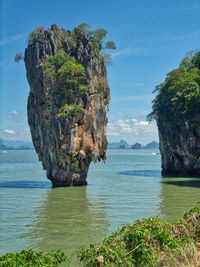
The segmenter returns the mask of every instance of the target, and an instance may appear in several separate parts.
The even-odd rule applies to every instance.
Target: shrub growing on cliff
[[[47,58],[46,62],[43,64],[44,68],[45,77],[47,81],[53,82],[57,79],[61,84],[62,85],[67,85],[68,89],[67,88],[68,93],[72,91],[71,86],[72,88],[77,87],[79,94],[85,94],[83,93],[87,90],[86,81],[86,76],[85,69],[81,64],[77,63],[76,63],[74,59],[70,57],[70,55],[63,50],[65,49],[61,49],[54,55]]]
[[[35,27],[37,28],[33,30],[28,36],[28,44],[31,44],[29,45],[33,44],[33,41],[39,36],[43,33],[44,29],[44,27],[42,26],[38,27]]]
[[[64,81],[69,82],[76,82],[84,80],[86,75],[84,67],[80,64],[76,63],[71,60],[67,61],[58,69],[59,79],[64,82]]]
[[[68,61],[67,61],[59,68],[58,73],[58,78],[61,82],[66,83],[70,85],[73,84],[73,86],[77,86],[78,91],[81,95],[82,94],[87,90],[86,81],[86,75],[84,67],[80,64],[73,62],[75,61],[70,60]]]
[[[71,105],[65,104],[59,109],[59,111],[58,115],[61,117],[65,116],[64,117],[72,116],[74,118],[82,111],[84,110],[76,104]]]
[[[50,66],[57,69],[63,65],[66,61],[70,59],[70,55],[63,50],[65,49],[60,49],[59,51],[52,56],[48,57],[47,61],[45,62],[44,67],[45,68],[49,66]]]
[[[21,53],[16,53],[15,58],[14,57],[15,62],[19,63],[22,59],[23,61],[23,57]]]
[[[181,123],[184,120],[190,122],[190,118],[192,118],[195,113],[200,113],[200,52],[196,52],[191,55],[184,58],[181,62],[179,68],[174,70],[167,74],[166,80],[155,88],[154,92],[159,92],[153,101],[152,111],[147,117],[148,120],[155,119],[159,116],[161,119],[168,120],[172,119],[173,121],[175,120],[177,124]]]
[[[188,244],[195,246],[197,241],[200,241],[200,204],[199,204],[187,212],[180,219],[173,223],[168,223],[156,217],[152,217],[147,219],[137,220],[135,223],[123,226],[121,229],[103,240],[103,243],[99,246],[91,244],[89,248],[81,250],[79,256],[80,260],[87,266],[149,266],[170,266],[166,264],[164,265],[160,264],[168,261],[171,255],[178,260],[180,257],[177,252],[185,249]]]
[[[101,79],[96,83],[96,87],[95,87],[98,93],[100,93],[104,92],[105,87],[106,89],[107,83],[106,79]]]
[[[99,52],[105,49],[116,49],[116,46],[114,42],[112,41],[110,41],[104,42],[104,38],[105,39],[108,32],[107,31],[107,30],[101,28],[93,30],[89,30],[89,29],[91,26],[90,25],[86,23],[83,23],[74,28],[74,32],[77,34],[80,34],[85,35],[91,38],[91,42],[94,49],[98,52]],[[109,54],[104,52],[102,55],[105,60],[105,64],[111,65],[111,58]]]
[[[88,35],[89,31],[89,28],[92,26],[86,23],[81,23],[81,24],[74,28],[74,32],[77,34],[79,34]]]
[[[105,45],[105,48],[108,49],[116,49],[116,46],[114,42],[112,41],[107,41]]]

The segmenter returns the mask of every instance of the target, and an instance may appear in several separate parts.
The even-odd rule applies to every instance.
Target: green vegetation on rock
[[[7,253],[1,256],[0,257],[0,266],[3,267],[20,267],[18,266],[29,267],[56,267],[60,265],[60,264],[64,262],[69,261],[66,255],[62,252],[60,250],[56,251],[51,251],[46,253],[42,251],[34,251],[33,249],[29,249],[27,250],[23,250],[19,253]]]
[[[200,52],[194,52],[188,54],[181,62],[179,68],[174,70],[167,74],[166,80],[155,88],[154,92],[159,92],[153,101],[153,110],[147,117],[148,120],[160,118],[166,121],[172,121],[177,123],[175,124],[180,124],[184,120],[190,123],[190,119],[194,117],[194,115],[200,112]]]
[[[105,45],[105,48],[108,49],[116,49],[116,46],[114,42],[112,41],[107,41]]]
[[[81,112],[84,110],[79,106],[76,104],[71,105],[65,104],[59,109],[59,114],[57,114],[61,117],[65,116],[64,117],[72,116],[74,118]]]
[[[76,63],[72,60],[68,60],[70,61],[67,61],[59,68],[57,72],[58,74],[58,78],[61,82],[71,84],[77,85],[79,91],[79,88],[81,93],[82,94],[84,90],[83,89],[87,90],[87,86],[85,86],[86,82],[86,75],[84,67],[81,64],[77,63]]]
[[[74,31],[76,34],[83,35],[87,36],[91,38],[91,43],[93,47],[97,53],[101,53],[101,55],[104,59],[105,60],[105,64],[110,65],[112,64],[111,58],[110,54],[103,52],[101,52],[102,51],[103,51],[106,49],[116,49],[116,46],[114,42],[112,41],[110,41],[104,42],[105,37],[106,39],[107,32],[106,30],[101,28],[93,30],[89,30],[89,29],[91,26],[90,25],[86,23],[83,23],[74,28]]]
[[[15,56],[14,60],[16,61],[14,62],[18,62],[17,63],[21,61],[22,59],[23,61],[23,57],[21,53],[17,53]]]
[[[72,47],[76,48],[77,46],[77,39],[78,35],[84,35],[90,38],[91,42],[91,44],[97,53],[98,53],[106,49],[116,49],[116,44],[112,41],[103,42],[107,34],[106,30],[101,28],[93,30],[88,30],[91,26],[87,23],[83,23],[75,27],[73,31],[60,30],[56,32],[56,36],[58,37],[63,36],[62,40],[59,45],[61,50],[63,50],[62,47],[62,43],[67,40],[68,44]],[[34,41],[44,33],[44,27],[40,26],[41,27],[36,27],[28,36],[28,44],[31,45],[35,42]],[[104,59],[105,60],[105,64],[111,65],[112,64],[111,57],[108,53],[103,52],[101,55]],[[24,57],[21,57],[20,53],[17,53],[15,57],[15,61],[18,62]],[[66,37],[67,39],[64,38]]]
[[[65,49],[60,49],[59,51],[52,56],[48,57],[47,60],[44,65],[44,68],[51,66],[53,68],[57,69],[65,63],[66,61],[70,59],[70,55],[63,50]]]
[[[100,93],[104,92],[104,88],[105,89],[107,85],[107,81],[104,79],[100,79],[96,84],[96,89],[98,93]]]
[[[42,34],[44,31],[44,27],[40,26],[41,27],[38,27],[31,32],[28,36],[28,44],[31,44],[29,45],[33,44],[34,40],[41,35],[42,35]]]
[[[75,48],[77,46],[76,39],[72,37],[69,39],[68,38],[68,42],[70,46]]]
[[[79,63],[76,62],[74,58],[71,58],[69,54],[64,51],[64,49],[61,49],[56,53],[52,56],[48,57],[45,63],[43,64],[45,76],[47,83],[55,82],[56,80],[60,82],[60,86],[67,86],[67,88],[64,93],[65,95],[69,95],[73,92],[73,88],[77,88],[79,94],[82,95],[88,89],[86,84],[87,84],[85,68]]]
[[[91,243],[89,248],[80,250],[79,258],[84,264],[84,266],[146,266],[150,267],[157,266],[176,266],[175,263],[180,262],[184,263],[184,258],[186,255],[188,247],[194,247],[194,253],[196,250],[196,242],[200,242],[200,204],[197,204],[197,206],[191,209],[183,215],[183,217],[173,223],[168,223],[156,217],[152,217],[147,219],[137,220],[135,223],[123,226],[121,229],[110,236],[105,238],[100,246]],[[173,260],[172,265],[167,264]],[[183,256],[181,253],[182,250]]]

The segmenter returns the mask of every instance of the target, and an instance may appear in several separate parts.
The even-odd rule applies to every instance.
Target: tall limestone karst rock
[[[24,59],[27,73],[27,77],[30,88],[30,92],[28,100],[28,121],[30,126],[33,143],[36,151],[47,173],[47,177],[51,180],[53,186],[60,186],[83,185],[87,184],[86,179],[89,166],[92,161],[96,162],[106,158],[106,150],[107,146],[106,129],[107,120],[106,113],[110,98],[110,92],[107,80],[106,69],[104,63],[104,59],[99,52],[101,43],[96,41],[95,37],[90,37],[78,28],[72,32],[59,29],[57,25],[52,25],[51,29],[45,30],[38,28],[29,35],[29,42],[28,47],[25,51],[25,55]]]
[[[187,55],[182,61],[178,69],[174,70],[167,75],[165,82],[157,86],[155,90],[158,94],[153,101],[153,111],[148,115],[149,119],[156,119],[159,133],[160,149],[162,160],[162,170],[163,174],[173,174],[200,175],[200,52],[194,52]]]

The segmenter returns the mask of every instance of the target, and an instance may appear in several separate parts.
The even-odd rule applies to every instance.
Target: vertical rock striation
[[[89,166],[92,161],[96,162],[106,158],[107,139],[106,138],[106,126],[107,122],[106,113],[110,98],[110,92],[107,80],[106,71],[103,58],[95,48],[90,37],[80,33],[72,31],[66,31],[57,27],[57,25],[53,25],[47,31],[35,32],[30,36],[28,48],[25,51],[25,63],[28,82],[30,86],[30,92],[28,100],[28,121],[30,126],[33,143],[39,158],[43,165],[48,177],[54,186],[62,186],[83,185],[87,184],[86,179]]]

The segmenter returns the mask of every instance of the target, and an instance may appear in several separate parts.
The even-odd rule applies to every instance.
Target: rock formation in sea
[[[158,128],[160,148],[162,163],[162,170],[163,174],[173,174],[196,175],[200,175],[200,52],[197,51],[189,54],[181,61],[179,68],[168,73],[165,81],[156,87],[155,91],[158,91],[158,94],[153,101],[153,111],[148,116],[149,119],[156,119]]]
[[[52,25],[50,29],[44,31],[42,27],[37,28],[29,36],[28,46],[26,50],[24,59],[27,73],[27,77],[30,88],[30,93],[28,99],[28,122],[30,126],[32,138],[35,149],[48,177],[54,186],[62,186],[83,185],[87,184],[86,179],[89,166],[92,160],[95,162],[106,159],[107,138],[106,137],[106,126],[107,122],[106,111],[108,107],[110,98],[110,91],[107,80],[106,70],[103,57],[100,53],[101,42],[96,39],[96,35],[92,37],[84,33],[82,29],[76,28],[72,31],[67,31],[59,29],[57,25]]]

